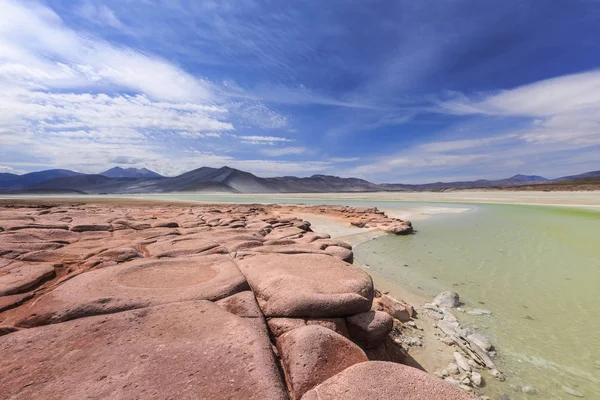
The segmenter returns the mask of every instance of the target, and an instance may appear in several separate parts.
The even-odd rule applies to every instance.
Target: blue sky
[[[170,176],[198,167],[230,165],[263,176],[329,174],[361,177],[377,182],[420,182],[482,178],[501,178],[520,173],[556,177],[600,168],[600,0],[475,0],[313,1],[53,0],[42,1],[0,0],[0,172],[20,173],[49,168],[63,168],[96,173],[112,166],[145,167]]]

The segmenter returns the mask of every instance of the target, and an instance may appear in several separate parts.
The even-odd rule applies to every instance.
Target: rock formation
[[[7,398],[81,399],[89,398],[318,399],[467,399],[472,397],[454,386],[414,368],[400,365],[411,360],[392,336],[400,334],[398,319],[409,320],[415,311],[410,306],[390,298],[377,297],[369,274],[347,262],[352,259],[352,246],[311,231],[309,222],[280,216],[276,206],[134,205],[38,204],[0,207],[0,387]],[[374,210],[332,208],[332,212],[364,217],[368,224],[411,226],[407,223],[391,220]]]

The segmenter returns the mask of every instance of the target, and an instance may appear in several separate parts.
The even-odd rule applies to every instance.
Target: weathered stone
[[[467,338],[481,348],[486,351],[489,351],[493,349],[493,346],[489,338],[483,335],[478,333],[470,334]]]
[[[386,399],[419,400],[475,400],[475,397],[431,375],[412,367],[390,362],[372,361],[355,364],[327,380],[306,393],[301,400],[363,400]]]
[[[332,255],[346,262],[351,263],[353,262],[354,258],[352,250],[350,250],[346,248],[338,246],[328,246],[324,251],[323,249],[324,252]]]
[[[451,308],[458,307],[460,304],[459,295],[455,292],[449,291],[445,291],[436,296],[433,302],[436,306],[443,307]]]
[[[324,327],[333,331],[347,338],[351,338],[347,328],[346,320],[343,318],[310,318],[306,320],[306,325],[318,325]]]
[[[454,352],[454,357],[457,365],[461,370],[466,371],[471,371],[471,368],[467,360],[462,354],[458,352]]]
[[[77,225],[72,225],[70,228],[71,231],[78,232],[102,231],[108,231],[112,230],[112,225],[108,224],[75,224]]]
[[[375,347],[384,340],[391,331],[393,327],[393,318],[387,313],[379,311],[369,311],[346,318],[346,322],[350,336],[356,342],[362,346],[368,348]]]
[[[342,317],[370,310],[373,295],[373,285],[370,276],[363,271],[331,256],[312,254],[293,255],[269,254],[244,258],[238,262],[256,296],[265,316],[270,317]]]
[[[277,369],[268,338],[245,319],[232,314],[207,301],[198,301],[166,305],[83,319],[39,328],[22,330],[0,337],[0,387],[7,398],[37,398],[51,400],[93,398],[128,399],[138,398],[151,399],[268,399],[279,400],[287,397]]]
[[[282,360],[290,391],[294,399],[300,399],[305,392],[354,364],[367,361],[365,353],[356,345],[349,340],[327,328],[313,325],[295,329],[277,338],[277,347]]]
[[[28,293],[24,293],[5,296],[0,296],[0,312],[5,310],[19,305],[25,301],[33,297],[34,293],[29,291]]]
[[[385,294],[380,297],[374,299],[373,308],[378,311],[384,311],[393,317],[403,322],[407,322],[411,320],[411,318],[415,317],[415,311],[412,305],[402,301],[396,299],[388,295]]]
[[[172,238],[147,245],[146,248],[150,255],[158,258],[169,257],[180,257],[190,255],[195,255],[212,251],[213,255],[215,251],[223,253],[227,253],[226,249],[222,247],[216,242],[212,240],[201,240],[191,237],[183,236],[179,238]]]
[[[138,260],[116,266],[91,271],[77,276],[64,283],[52,291],[42,296],[33,304],[21,311],[19,326],[34,326],[65,321],[86,316],[110,313],[168,303],[195,300],[218,300],[248,289],[247,283],[237,267],[228,256],[214,255],[189,257],[170,260]]]
[[[271,334],[276,338],[294,329],[296,329],[306,325],[306,321],[301,318],[271,318],[267,321]]]
[[[40,283],[55,276],[55,270],[52,264],[46,263],[34,263],[15,261],[0,269],[0,296],[5,296],[23,292],[35,287]]]

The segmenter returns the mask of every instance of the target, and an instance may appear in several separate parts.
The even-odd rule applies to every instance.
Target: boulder
[[[393,327],[393,319],[389,314],[381,311],[369,311],[346,318],[346,324],[351,338],[357,343],[363,347],[368,348],[374,347],[381,343],[391,331]]]
[[[301,400],[362,400],[385,399],[420,400],[477,400],[474,396],[434,376],[414,368],[396,363],[376,361],[370,361],[356,364],[327,380],[306,393]]]
[[[0,269],[0,296],[5,296],[20,293],[28,290],[38,285],[42,282],[55,276],[55,270],[53,264],[49,263],[32,263],[28,262],[14,261]]]
[[[353,256],[353,251],[343,247],[337,246],[328,246],[324,251],[323,249],[324,252],[332,255],[346,262],[351,263],[352,263],[354,259]]]
[[[305,392],[354,364],[367,361],[365,353],[354,343],[329,329],[315,325],[295,329],[277,338],[277,347],[281,357],[289,388],[293,399],[300,399]]]
[[[91,317],[59,324],[14,332],[0,337],[0,387],[5,398],[37,398],[50,400],[94,398],[117,399],[255,399],[288,399],[272,353],[270,340],[245,319],[232,314],[209,301],[195,301],[158,306],[108,315]]]
[[[459,296],[456,292],[448,291],[444,291],[436,296],[433,302],[436,306],[443,307],[452,308],[460,306],[460,301]]]
[[[228,256],[218,255],[189,257],[170,260],[138,260],[119,265],[91,271],[79,275],[69,280],[50,292],[40,297],[34,304],[20,311],[18,326],[34,326],[65,321],[92,315],[111,313],[162,304],[195,300],[218,300],[248,289],[247,282],[235,264]]]
[[[268,254],[251,256],[238,261],[239,267],[246,276],[251,287],[265,316],[270,317],[300,317],[325,318],[343,317],[370,310],[373,298],[373,284],[370,276],[363,271],[334,257],[317,254],[286,255],[280,254]]]
[[[413,227],[409,224],[411,223],[403,222],[399,222],[397,223],[393,223],[389,225],[382,228],[385,232],[394,234],[399,235],[405,235],[409,234],[413,232]]]

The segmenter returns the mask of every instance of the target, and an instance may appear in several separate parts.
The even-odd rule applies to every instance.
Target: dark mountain
[[[0,190],[5,192],[25,191],[41,193],[68,191],[79,191],[92,194],[107,193],[116,194],[186,192],[255,193],[309,193],[342,192],[397,191],[437,191],[461,189],[492,188],[506,188],[532,186],[542,186],[552,183],[600,177],[600,171],[594,171],[583,174],[560,178],[550,181],[543,177],[534,175],[516,175],[502,180],[484,180],[449,182],[439,182],[424,184],[376,184],[359,178],[344,178],[327,175],[315,175],[303,178],[288,176],[269,178],[262,178],[247,172],[228,167],[217,168],[204,167],[173,177],[163,177],[159,175],[154,177],[110,177],[103,174],[88,175],[66,170],[50,170],[22,175],[0,174]],[[124,169],[117,167],[105,172],[118,175],[125,174],[132,169]],[[144,174],[151,171],[145,169],[133,170]]]
[[[507,181],[516,182],[514,183],[529,182],[527,183],[536,182],[544,182],[550,180],[546,178],[541,176],[533,175],[525,175],[517,174],[512,177],[507,179]]]
[[[554,182],[568,181],[573,180],[585,178],[593,178],[600,177],[600,170],[596,171],[592,171],[576,175],[567,176],[559,178],[552,180]]]
[[[70,177],[84,175],[80,173],[68,170],[60,169],[53,169],[42,171],[29,173],[22,175],[10,176],[5,179],[4,177],[0,177],[0,190],[14,190],[23,189],[51,179],[62,177]],[[7,175],[13,175],[12,173]]]
[[[163,178],[163,176],[153,171],[149,170],[145,168],[137,169],[139,168],[122,168],[117,166],[105,171],[98,174],[101,175],[112,178]]]

